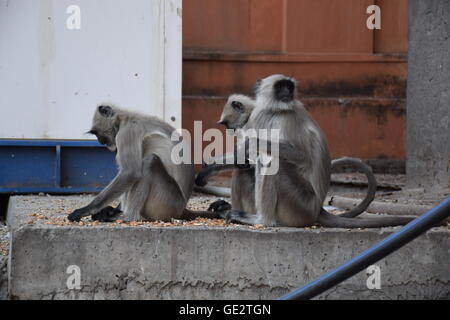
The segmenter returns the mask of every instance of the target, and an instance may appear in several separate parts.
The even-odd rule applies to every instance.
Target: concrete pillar
[[[409,33],[407,99],[407,160],[406,164],[407,184],[409,188],[424,188],[427,193],[450,187],[450,0],[409,0]]]

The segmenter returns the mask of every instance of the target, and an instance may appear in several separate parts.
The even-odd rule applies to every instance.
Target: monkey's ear
[[[235,111],[236,110],[238,112],[242,113],[244,112],[244,108],[242,103],[238,101],[233,101],[232,100],[231,105]]]
[[[261,85],[263,80],[259,78],[260,79],[257,79],[253,88],[253,91],[255,95],[256,95]]]
[[[114,114],[113,109],[109,106],[100,106],[98,107],[98,111],[102,116],[106,117],[110,117]]]

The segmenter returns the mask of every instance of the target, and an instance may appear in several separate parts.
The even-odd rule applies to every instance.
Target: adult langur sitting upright
[[[310,116],[302,104],[297,98],[296,82],[293,78],[282,75],[272,75],[257,82],[256,89],[256,105],[251,114],[246,125],[246,129],[279,129],[279,141],[269,141],[279,145],[279,168],[277,173],[273,175],[262,175],[263,169],[269,165],[258,156],[255,161],[254,194],[242,194],[242,197],[255,197],[255,214],[234,208],[223,202],[213,204],[211,209],[230,221],[247,224],[260,224],[268,226],[306,227],[317,223],[326,227],[342,227],[349,228],[394,226],[406,224],[411,221],[413,217],[398,217],[350,218],[338,216],[328,213],[322,206],[329,189],[331,161],[326,137],[321,129]],[[265,151],[270,154],[270,147]]]
[[[254,194],[255,177],[254,166],[250,165],[241,167],[239,170],[234,170],[239,167],[234,164],[216,164],[207,166],[197,176],[195,181],[197,186],[205,186],[209,177],[217,174],[222,171],[233,170],[230,194],[231,195],[232,207],[236,209],[248,212],[255,212],[254,197],[249,197],[248,194]],[[255,107],[256,102],[250,97],[239,94],[233,94],[228,98],[218,123],[225,126],[227,129],[244,130],[249,118]],[[364,199],[355,207],[338,215],[344,217],[355,217],[364,212],[373,200],[375,196],[377,185],[375,177],[370,167],[359,158],[342,157],[331,161],[331,168],[347,165],[354,167],[366,175],[368,183],[368,190]],[[212,208],[226,204],[222,199],[216,203],[212,204]]]

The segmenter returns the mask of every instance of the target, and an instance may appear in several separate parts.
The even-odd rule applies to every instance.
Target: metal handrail
[[[354,258],[306,285],[295,290],[279,298],[281,300],[303,300],[310,299],[320,294],[354,275],[408,243],[440,222],[450,216],[450,196],[437,206],[412,221],[401,229],[365,251]]]

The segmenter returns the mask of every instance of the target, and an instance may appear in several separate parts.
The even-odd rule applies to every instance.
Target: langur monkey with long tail
[[[216,205],[213,210],[229,221],[246,224],[261,224],[267,226],[307,227],[318,223],[325,227],[361,228],[368,227],[381,227],[403,225],[411,221],[414,217],[400,217],[350,218],[333,215],[324,210],[322,206],[329,189],[331,169],[331,161],[326,136],[320,128],[311,117],[297,97],[296,83],[295,79],[281,75],[272,75],[258,82],[256,88],[256,104],[245,126],[248,129],[274,129],[279,130],[279,141],[269,141],[280,145],[287,145],[291,148],[279,148],[279,168],[277,173],[273,175],[263,175],[264,168],[268,165],[257,157],[254,168],[254,192],[250,194],[242,194],[241,197],[254,197],[255,213],[249,212],[226,205]]]
[[[196,212],[186,209],[186,205],[191,194],[194,184],[194,167],[192,163],[178,163],[172,159],[172,150],[179,142],[171,139],[175,129],[171,126],[158,118],[128,111],[109,104],[97,106],[89,133],[96,135],[99,142],[107,147],[110,151],[117,152],[116,159],[119,169],[117,176],[112,180],[110,184],[95,197],[90,204],[74,211],[67,217],[71,221],[78,221],[83,217],[91,215],[94,220],[112,221],[123,211],[126,220],[156,220],[169,221],[173,218],[180,219],[192,219],[196,217],[203,217],[214,218],[219,216],[211,212]],[[107,205],[120,197],[120,210]],[[190,148],[182,148],[185,153]]]
[[[196,185],[202,186],[206,185],[208,177],[215,175],[222,171],[229,170],[233,170],[231,193],[232,207],[238,209],[248,212],[255,212],[254,197],[241,196],[253,192],[254,188],[254,167],[242,168],[239,170],[234,170],[236,165],[210,165],[197,176],[196,181]],[[248,96],[237,94],[232,94],[228,99],[225,105],[218,124],[224,125],[228,129],[243,129],[255,107],[256,101]],[[365,174],[368,181],[368,191],[363,201],[353,208],[339,215],[343,217],[355,217],[365,211],[373,200],[375,196],[377,184],[371,168],[360,159],[347,157],[331,160],[331,168],[346,165],[350,165],[355,167]],[[219,200],[210,207],[213,208],[225,204],[225,202]]]

